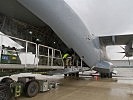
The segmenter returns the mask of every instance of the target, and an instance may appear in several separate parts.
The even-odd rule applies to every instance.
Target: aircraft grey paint
[[[84,57],[83,61],[84,60],[88,66],[92,67],[93,66],[100,67],[104,69],[108,69],[109,72],[113,70],[109,67],[112,65],[108,62],[103,62],[107,57],[105,53],[106,51],[104,47],[100,47],[99,39],[94,37],[89,31],[78,15],[77,15],[65,1],[61,0],[18,0],[18,1],[33,13],[43,21],[49,25],[56,33],[66,44],[68,47],[73,48],[80,57]]]

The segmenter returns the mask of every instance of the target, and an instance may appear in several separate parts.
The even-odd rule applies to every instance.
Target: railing
[[[64,66],[63,60],[62,57],[61,51],[48,46],[47,46],[40,44],[35,43],[30,41],[25,40],[10,36],[6,35],[0,34],[0,64],[17,64],[24,65],[25,69],[26,68],[29,66],[33,66],[37,68],[39,67],[37,66]]]

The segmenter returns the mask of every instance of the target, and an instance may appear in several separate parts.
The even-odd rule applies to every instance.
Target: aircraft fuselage
[[[18,0],[18,1],[33,13],[43,21],[49,25],[55,32],[64,42],[69,48],[73,48],[76,53],[81,57],[84,57],[84,59],[83,59],[87,65],[91,67],[95,66],[101,68],[99,69],[105,68],[109,72],[113,70],[108,67],[110,67],[110,63],[103,61],[107,60],[106,52],[105,47],[101,47],[98,38],[93,36],[89,31],[83,22],[80,18],[66,2],[62,0]],[[100,63],[101,65],[98,64]],[[99,70],[98,68],[97,70]],[[96,66],[97,65],[99,66]]]

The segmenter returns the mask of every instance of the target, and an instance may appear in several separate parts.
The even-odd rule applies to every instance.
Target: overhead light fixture
[[[36,41],[40,41],[37,37]]]
[[[32,34],[34,32],[30,31],[29,30],[29,34]]]

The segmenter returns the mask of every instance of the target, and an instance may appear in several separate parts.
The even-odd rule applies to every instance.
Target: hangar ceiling
[[[18,0],[0,0],[0,13],[13,18],[20,20],[27,23],[31,24],[35,26],[44,27],[46,24],[38,18],[28,10],[20,4],[16,1]]]
[[[67,49],[66,45],[61,41],[48,25],[42,21],[32,13],[20,4],[16,1],[18,0],[0,0],[0,30],[6,34],[9,35],[14,36],[20,38],[21,38],[32,41],[30,39],[28,31],[30,30],[34,33],[37,33],[32,36],[32,37],[39,38],[43,41],[43,44],[56,48],[57,48],[65,52]],[[4,25],[4,27],[2,27],[4,22],[4,17],[6,17],[7,15],[6,22]],[[55,40],[56,44],[52,44],[54,43]],[[26,25],[25,27],[22,25]],[[42,35],[43,33],[43,37]]]

